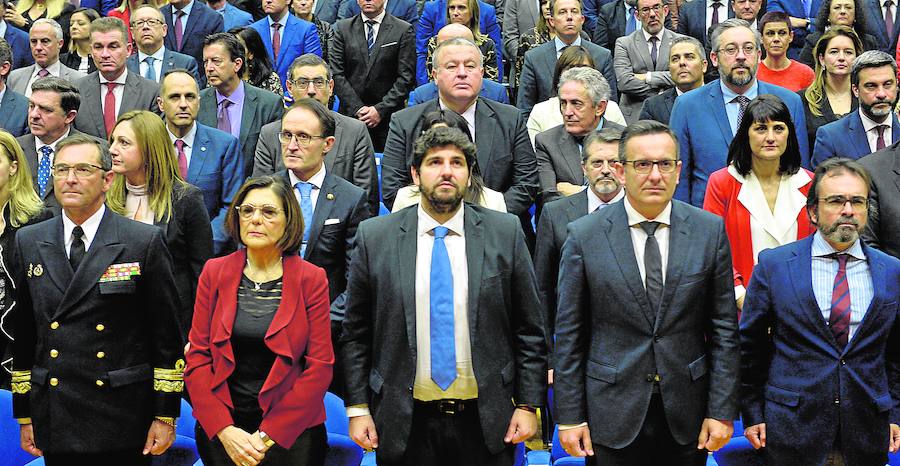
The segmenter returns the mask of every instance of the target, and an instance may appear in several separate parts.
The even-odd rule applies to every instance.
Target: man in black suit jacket
[[[482,78],[481,53],[473,43],[464,39],[454,38],[441,43],[434,52],[435,68],[432,72],[438,87],[439,98],[398,112],[391,117],[390,131],[382,160],[382,189],[385,206],[391,208],[398,190],[412,183],[410,172],[413,160],[413,145],[421,132],[422,116],[445,107],[462,115],[466,120],[477,147],[478,163],[486,186],[504,193],[507,211],[525,219],[537,193],[538,183],[536,159],[522,117],[514,107],[479,97]],[[448,67],[449,62],[457,64],[452,69]]]
[[[214,11],[204,3],[193,0],[174,0],[169,2],[169,6],[161,7],[160,10],[164,17],[167,28],[165,39],[165,48],[193,57],[200,66],[203,62],[204,39],[211,34],[223,32],[224,22],[223,16]],[[201,77],[205,77],[205,70],[201,65],[199,69]]]
[[[718,16],[719,22],[735,17],[733,9],[728,1],[715,0],[696,0],[683,4],[679,12],[678,26],[675,32],[693,37],[702,43],[706,51],[710,50],[709,34],[713,17],[707,18],[707,13],[713,4],[717,2],[722,4],[718,6]]]
[[[340,100],[339,113],[359,119],[368,126],[376,152],[383,152],[387,135],[390,115],[405,107],[409,92],[414,86],[416,60],[413,28],[410,24],[385,12],[385,0],[358,1],[363,13],[335,22],[329,58],[335,82],[335,92]],[[372,43],[366,43],[370,36]]]
[[[688,36],[682,36],[674,39],[670,47],[668,61],[669,71],[672,77],[675,87],[669,89],[644,101],[638,120],[653,120],[668,125],[672,109],[677,96],[696,88],[703,86],[708,63],[705,54],[702,44],[695,38]]]
[[[128,220],[104,207],[105,195],[114,179],[110,155],[100,143],[84,134],[60,141],[54,167],[55,191],[64,215],[22,229],[17,233],[14,266],[17,302],[11,316],[14,330],[12,387],[14,415],[21,425],[21,448],[34,455],[43,454],[47,465],[96,464],[150,464],[150,455],[161,455],[173,442],[183,386],[183,343],[177,314],[178,304],[171,260],[160,228]]]
[[[890,255],[900,258],[900,142],[896,142],[892,145],[858,160],[862,165],[867,168],[872,179],[872,184],[869,196],[869,201],[875,208],[870,210],[868,222],[862,236],[867,245],[877,248]]]
[[[615,46],[615,41],[620,37],[626,36],[626,28],[629,16],[629,12],[634,12],[636,5],[630,5],[624,0],[615,0],[601,6],[597,21],[597,25],[591,37],[592,42],[609,50],[614,50]],[[636,31],[639,25],[635,18]]]
[[[327,170],[324,162],[325,154],[335,146],[335,120],[331,111],[315,99],[303,98],[295,102],[282,119],[281,150],[285,169],[279,173],[292,185],[304,219],[304,241],[300,252],[303,258],[327,271],[331,307],[331,334],[333,345],[337,348],[345,311],[347,280],[347,271],[354,246],[356,230],[360,222],[370,217],[365,191]],[[343,378],[340,370],[336,370],[329,391],[343,396]],[[296,138],[284,139],[288,133],[299,136],[320,134],[322,138],[312,138],[306,146]],[[308,191],[303,189],[303,184],[310,185]]]
[[[722,219],[672,198],[681,168],[676,137],[665,124],[644,120],[630,125],[623,134],[617,174],[626,181],[624,202],[570,223],[561,256],[556,324],[554,391],[560,442],[572,456],[593,456],[592,465],[666,464],[705,466],[708,452],[720,449],[732,437],[733,421],[738,414],[739,354],[730,249]]]
[[[422,196],[418,206],[363,222],[357,232],[357,246],[351,262],[341,355],[345,368],[350,436],[362,448],[377,448],[379,465],[512,465],[514,445],[533,435],[537,428],[534,410],[545,396],[546,338],[531,262],[523,234],[514,217],[462,203],[475,157],[475,146],[457,129],[438,127],[426,131],[417,141],[411,171]]]

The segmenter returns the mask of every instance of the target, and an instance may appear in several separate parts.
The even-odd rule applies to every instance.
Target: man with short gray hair
[[[684,168],[682,178],[675,192],[675,198],[692,204],[697,207],[702,206],[708,178],[715,171],[725,167],[728,150],[747,104],[759,95],[773,94],[785,103],[793,119],[795,134],[806,135],[806,127],[804,109],[798,95],[784,88],[756,80],[756,74],[761,52],[761,38],[758,31],[751,29],[746,21],[733,18],[721,22],[709,38],[713,49],[710,55],[712,65],[718,68],[720,78],[712,81],[700,88],[683,95],[676,100],[671,114],[670,125],[678,140]],[[808,139],[798,137],[802,166],[809,167]]]
[[[828,158],[836,156],[845,157],[855,160],[874,152],[885,148],[900,140],[900,123],[893,111],[898,99],[897,66],[894,57],[882,51],[872,50],[860,54],[851,64],[851,88],[855,97],[859,99],[859,109],[834,122],[822,126],[817,130],[812,160],[812,165],[817,166]]]
[[[31,53],[35,64],[12,71],[9,76],[9,87],[15,91],[30,97],[32,84],[41,77],[54,76],[73,82],[85,76],[82,72],[70,68],[59,62],[59,56],[63,43],[63,30],[59,23],[52,19],[42,18],[35,21],[29,31],[29,40]]]
[[[559,80],[558,93],[563,124],[538,134],[535,139],[535,152],[538,164],[538,171],[543,202],[547,202],[580,192],[584,189],[585,179],[582,170],[578,169],[585,137],[592,132],[606,128],[625,129],[618,124],[605,120],[603,116],[610,96],[610,87],[601,73],[595,69],[586,67],[576,67],[563,72]]]

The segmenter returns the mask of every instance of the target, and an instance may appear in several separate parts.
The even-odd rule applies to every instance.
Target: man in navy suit
[[[867,31],[875,37],[877,49],[894,55],[897,44],[898,33],[900,33],[900,17],[897,10],[897,2],[895,1],[890,5],[886,5],[887,0],[864,0],[856,7],[865,9]],[[888,31],[886,17],[891,18],[892,28]]]
[[[639,25],[636,16],[636,2],[628,3],[624,0],[616,0],[601,6],[596,26],[593,31],[591,38],[594,43],[610,50],[614,50],[615,42],[619,37],[623,37],[639,29]]]
[[[23,135],[27,130],[28,99],[23,95],[15,92],[6,85],[6,79],[12,67],[12,53],[8,43],[4,40],[0,39],[0,127],[11,133],[15,137]]]
[[[224,23],[223,31],[227,31],[237,27],[245,27],[250,25],[253,21],[252,15],[248,12],[244,11],[233,5],[226,0],[211,0],[206,3],[214,11],[222,15]]]
[[[163,114],[169,136],[175,148],[183,178],[189,183],[195,185],[202,191],[206,208],[212,225],[215,254],[220,254],[226,249],[229,241],[224,229],[224,220],[234,195],[244,180],[243,162],[238,140],[232,135],[196,122],[200,104],[199,89],[192,75],[182,69],[173,69],[163,75],[158,102],[159,109]]]
[[[675,192],[675,198],[698,207],[702,206],[708,178],[711,173],[726,166],[728,148],[738,126],[738,116],[742,107],[761,94],[773,94],[783,100],[792,115],[796,135],[806,135],[806,127],[803,107],[798,95],[781,87],[758,81],[755,76],[760,57],[761,43],[758,33],[750,29],[747,21],[733,18],[722,22],[714,31],[711,38],[712,52],[710,56],[713,65],[718,67],[721,78],[680,96],[676,99],[670,118],[670,126],[678,137],[684,170],[682,179]],[[798,137],[802,166],[809,167],[808,140]]]
[[[900,260],[868,246],[859,239],[868,219],[871,179],[863,165],[845,158],[833,158],[818,166],[808,194],[807,206],[811,220],[819,230],[814,235],[787,245],[762,251],[746,295],[740,324],[742,414],[746,437],[755,448],[763,448],[768,464],[807,466],[827,464],[880,465],[887,463],[887,453],[900,450],[900,323],[897,304],[900,297]]]
[[[900,123],[893,111],[898,98],[897,65],[893,56],[880,51],[867,51],[857,57],[851,66],[851,89],[859,101],[859,109],[834,122],[822,126],[817,130],[811,165],[816,166],[831,157],[837,156],[850,158],[855,160],[900,141]]]
[[[683,4],[679,12],[678,27],[677,25],[676,32],[693,37],[701,42],[706,50],[710,50],[709,35],[710,28],[727,19],[734,17],[734,12],[728,2],[720,0],[695,0]],[[717,16],[718,22],[714,23],[713,11],[717,8]]]
[[[6,40],[12,51],[12,69],[16,69],[33,64],[34,60],[30,51],[29,38],[28,33],[21,30],[4,21],[6,8],[16,8],[10,1],[9,7],[6,0],[0,2],[0,37]]]
[[[224,30],[224,21],[221,15],[213,10],[205,4],[194,0],[174,0],[170,2],[171,8],[167,6],[160,8],[164,17],[167,28],[164,42],[166,49],[184,54],[193,57],[198,64],[203,64],[203,48],[204,40],[207,36]],[[199,71],[202,77],[205,72],[201,66]]]
[[[285,171],[279,172],[294,188],[294,192],[303,214],[304,226],[304,239],[300,253],[305,260],[325,269],[328,278],[331,307],[331,337],[336,349],[340,337],[345,307],[348,269],[355,242],[355,234],[359,223],[370,216],[366,192],[340,177],[326,170],[324,161],[326,153],[334,146],[335,121],[333,113],[313,98],[305,97],[300,99],[285,113],[279,135]],[[342,371],[337,370],[329,390],[342,396],[344,388]]]
[[[415,42],[417,58],[416,75],[416,82],[419,86],[429,80],[431,71],[425,68],[428,40],[447,24],[447,0],[434,0],[425,2],[424,8],[416,26],[415,37]],[[498,22],[495,8],[485,2],[478,0],[479,10],[479,25],[481,33],[486,35],[493,40],[498,52],[497,58],[499,64],[502,60],[502,40],[500,24]]]
[[[516,105],[527,118],[535,104],[547,100],[553,94],[552,83],[558,57],[566,46],[583,46],[592,56],[595,68],[601,71],[611,88],[610,99],[618,102],[617,81],[613,66],[613,58],[610,50],[582,39],[580,35],[584,21],[579,0],[550,0],[551,15],[550,21],[557,32],[556,38],[526,52],[522,71],[520,77]]]
[[[186,69],[199,83],[205,83],[205,76],[202,82],[196,60],[191,56],[169,50],[164,47],[164,41],[168,28],[161,13],[158,9],[145,5],[131,12],[130,16],[131,30],[139,52],[130,56],[127,60],[126,64],[129,70],[139,74],[149,80],[160,83],[161,78],[169,69]]]
[[[411,0],[395,0],[387,3],[386,9],[388,13],[413,25],[416,25],[419,19],[415,1]],[[353,0],[346,0],[341,2],[338,14],[338,19],[346,19],[360,14],[361,10],[357,2]],[[319,0],[316,4],[326,3],[326,0]]]
[[[322,57],[321,45],[315,24],[300,19],[289,13],[289,0],[261,0],[263,9],[267,16],[250,25],[260,34],[270,59],[285,89],[290,66],[296,58],[306,53],[314,53]]]

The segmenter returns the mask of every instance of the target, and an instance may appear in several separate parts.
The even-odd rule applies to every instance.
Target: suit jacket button
[[[102,324],[97,324],[96,327],[95,327],[98,332],[101,332],[105,330],[105,326]]]
[[[99,359],[101,359],[105,357],[105,353],[102,351],[98,352],[97,351],[96,357]]]
[[[96,382],[95,382],[97,387],[102,387],[104,386],[104,382],[101,380],[96,380]]]
[[[57,378],[54,377],[49,380],[50,385],[55,387],[56,386],[57,386],[59,382]]]
[[[49,354],[51,358],[57,358],[59,353],[56,349],[51,349]]]
[[[50,328],[53,330],[58,329],[60,325],[59,324],[57,321],[55,321],[50,324]]]
[[[840,405],[840,398],[837,394],[834,399],[834,404]]]
[[[840,364],[842,365],[846,365],[846,361],[844,359],[840,359]]]

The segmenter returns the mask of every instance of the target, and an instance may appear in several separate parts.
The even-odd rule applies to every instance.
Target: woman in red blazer
[[[325,272],[296,256],[303,239],[302,215],[291,188],[282,179],[266,176],[249,180],[240,188],[226,217],[226,229],[246,247],[228,256],[209,260],[201,273],[190,334],[185,380],[198,424],[196,439],[199,453],[205,465],[256,465],[265,459],[265,465],[323,465],[327,449],[323,398],[332,378],[334,356],[330,336],[328,285]]]
[[[747,105],[728,153],[728,166],[713,173],[709,179],[704,200],[704,209],[723,217],[732,252],[735,290],[738,308],[742,307],[745,289],[749,282],[760,251],[804,238],[815,231],[805,209],[807,195],[812,179],[812,173],[801,168],[801,157],[797,138],[806,135],[796,135],[791,131],[794,127],[789,110],[779,98],[769,94],[759,96]]]

